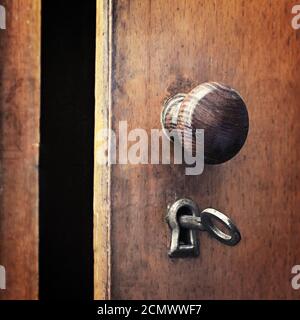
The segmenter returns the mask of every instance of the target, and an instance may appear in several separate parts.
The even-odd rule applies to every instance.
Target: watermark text
[[[6,288],[6,272],[4,267],[0,265],[0,290],[5,290]]]
[[[291,281],[292,288],[295,290],[299,290],[300,288],[300,265],[296,265],[292,267],[291,273],[294,274],[294,275]]]
[[[296,30],[300,29],[300,4],[296,5],[294,5],[292,9],[292,13],[294,16],[292,19],[291,24],[293,29]]]
[[[6,10],[4,6],[2,5],[0,5],[0,29],[5,30],[6,28]]]
[[[200,175],[204,169],[204,129],[198,129],[194,130],[190,129],[169,131],[158,129],[151,129],[150,136],[145,129],[138,128],[128,131],[127,121],[120,121],[117,135],[114,130],[108,129],[100,130],[96,135],[96,160],[99,165],[132,164],[172,164],[186,164],[185,175]],[[171,157],[171,144],[173,144],[173,157]]]

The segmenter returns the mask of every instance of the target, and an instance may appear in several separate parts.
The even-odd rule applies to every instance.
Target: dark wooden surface
[[[239,155],[227,163],[216,166],[206,166],[202,176],[184,176],[184,167],[167,165],[116,165],[112,167],[111,184],[112,217],[111,222],[111,298],[138,299],[220,299],[237,298],[242,299],[299,298],[299,292],[293,290],[290,283],[292,266],[300,263],[299,166],[299,126],[300,76],[299,72],[300,54],[300,34],[291,28],[291,8],[295,1],[244,1],[240,0],[202,1],[165,0],[139,1],[113,0],[112,127],[117,130],[119,120],[128,120],[128,129],[139,128],[160,128],[160,115],[162,103],[166,97],[179,92],[187,92],[196,85],[208,81],[219,81],[235,88],[240,92],[247,104],[250,120],[250,129],[247,141]],[[170,260],[167,255],[170,239],[170,232],[164,220],[167,204],[181,197],[191,197],[202,209],[211,206],[228,214],[237,222],[243,238],[237,247],[227,247],[201,234],[201,255],[198,259]]]
[[[38,166],[39,132],[40,80],[40,1],[22,0],[5,0],[0,3],[6,7],[7,21],[6,30],[0,30],[0,126],[1,130],[0,137],[0,264],[6,268],[7,282],[7,290],[0,290],[0,299],[36,299],[38,295]]]

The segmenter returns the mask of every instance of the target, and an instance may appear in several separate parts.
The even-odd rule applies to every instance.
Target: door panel
[[[299,33],[291,28],[291,11],[294,1],[276,1],[208,0],[196,1],[170,0],[162,1],[114,0],[105,5],[98,1],[97,98],[104,104],[96,106],[96,129],[109,125],[118,133],[119,121],[127,120],[129,130],[142,127],[150,134],[151,129],[160,127],[160,114],[163,102],[166,98],[179,92],[187,92],[196,85],[208,81],[217,81],[230,85],[241,93],[248,107],[250,127],[247,143],[235,158],[221,165],[206,166],[201,176],[186,176],[183,165],[119,165],[107,166],[95,165],[95,298],[110,297],[117,299],[245,299],[298,298],[300,293],[292,289],[290,282],[292,266],[300,262],[300,244],[299,187],[299,126],[300,75],[296,68],[300,62],[300,46]],[[243,239],[237,247],[227,247],[211,239],[205,234],[200,235],[200,258],[170,260],[167,254],[170,241],[170,231],[164,219],[167,205],[182,197],[189,197],[196,201],[202,209],[212,207],[229,214],[238,225]]]
[[[0,299],[37,299],[38,295],[38,170],[40,95],[40,1],[20,0],[9,1],[5,0],[0,3],[5,7],[6,15],[6,30],[0,30],[0,125],[1,129],[0,138],[0,263],[6,270],[6,290],[0,290]]]

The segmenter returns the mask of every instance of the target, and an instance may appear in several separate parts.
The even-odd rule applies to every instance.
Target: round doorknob
[[[170,132],[175,129],[181,131],[190,129],[192,133],[192,151],[194,150],[196,141],[195,136],[196,129],[204,129],[204,155],[205,163],[210,164],[220,164],[230,159],[236,155],[245,143],[247,137],[249,125],[249,121],[247,109],[245,104],[238,92],[231,88],[222,84],[214,82],[207,82],[196,87],[186,94],[178,94],[170,98],[165,102],[161,117],[162,125],[165,131]]]

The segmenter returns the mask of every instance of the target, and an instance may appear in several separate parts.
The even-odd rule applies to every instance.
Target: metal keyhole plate
[[[234,246],[241,240],[240,232],[231,219],[224,214],[214,209],[210,208],[204,210],[200,213],[196,203],[189,199],[181,199],[173,203],[168,210],[168,213],[166,218],[171,230],[171,243],[169,253],[169,257],[194,257],[199,255],[199,243],[196,236],[196,231],[206,231],[214,238],[225,245]],[[217,223],[221,224],[226,229],[226,233],[218,227]]]

